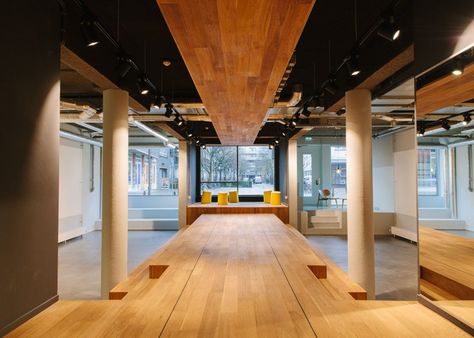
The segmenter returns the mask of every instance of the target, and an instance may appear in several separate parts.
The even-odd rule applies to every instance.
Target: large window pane
[[[346,172],[347,152],[345,146],[331,146],[331,165],[332,187],[332,193],[334,197],[341,198],[346,198],[347,193],[346,190]]]
[[[211,191],[213,195],[223,191],[238,190],[241,196],[262,195],[264,190],[274,190],[274,159],[273,149],[263,146],[209,146],[201,151],[201,194],[203,190]]]
[[[418,149],[418,194],[421,195],[434,196],[439,194],[438,189],[438,171],[440,159],[439,153],[439,149]]]
[[[312,195],[312,155],[310,154],[303,154],[303,196],[306,197],[311,197]]]
[[[239,195],[263,195],[263,190],[274,190],[274,166],[273,149],[263,146],[242,146],[238,148],[238,167]]]
[[[178,166],[177,149],[166,147],[157,147],[155,148],[133,148],[129,149],[128,180],[128,187],[129,195],[177,195],[178,175],[177,170]]]

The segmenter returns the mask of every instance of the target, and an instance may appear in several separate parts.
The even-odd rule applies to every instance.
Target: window
[[[129,149],[128,179],[128,187],[129,195],[177,195],[178,174],[177,172],[178,162],[177,153],[176,149],[165,147],[159,147],[155,148],[134,148]]]
[[[331,146],[331,168],[332,196],[340,198],[346,198],[347,193],[346,188],[346,176],[347,172],[346,168],[347,158],[347,152],[345,146]]]
[[[439,176],[440,150],[438,149],[418,149],[418,195],[434,196],[439,195],[438,187],[439,185],[438,180]]]
[[[203,190],[211,191],[214,195],[221,191],[238,190],[240,196],[249,196],[262,195],[265,190],[274,190],[274,155],[273,150],[265,146],[209,146],[205,149],[201,149],[201,194]]]
[[[312,195],[312,155],[310,154],[303,154],[303,196],[306,197],[311,197]]]

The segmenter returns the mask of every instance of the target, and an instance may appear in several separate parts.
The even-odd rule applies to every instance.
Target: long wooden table
[[[418,337],[469,337],[465,333],[427,308],[415,302],[366,301],[353,298],[363,298],[364,291],[352,282],[331,262],[311,249],[304,237],[291,227],[286,226],[275,215],[203,215],[187,229],[179,232],[167,245],[137,268],[126,280],[111,291],[111,297],[119,300],[77,301],[60,301],[13,331],[9,337],[71,337],[136,336],[155,337],[159,336],[196,337]]]

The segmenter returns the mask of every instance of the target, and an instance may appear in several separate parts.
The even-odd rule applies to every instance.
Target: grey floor
[[[416,299],[417,291],[417,246],[401,239],[394,238],[391,236],[376,236],[375,245],[375,250],[376,266],[375,270],[376,276],[376,299],[385,300],[412,300]],[[347,240],[346,236],[306,236],[311,245],[320,250],[345,271],[347,272]]]
[[[76,239],[59,245],[59,262],[58,281],[59,295],[61,299],[100,299],[100,261],[101,231],[95,231],[85,235],[80,239]],[[405,241],[387,236],[376,236],[376,299],[389,299],[408,300],[416,298],[417,290],[417,247]],[[129,250],[128,271],[132,270],[171,238],[177,232],[173,231],[129,231]],[[343,236],[307,236],[310,244],[322,251],[345,271],[347,271],[347,239]]]
[[[82,238],[78,238],[59,245],[58,256],[59,260],[58,273],[58,285],[59,297],[62,299],[96,299],[100,298],[100,278],[101,244],[101,231],[95,231],[86,234]],[[128,272],[132,270],[144,260],[152,254],[172,237],[177,231],[129,231],[128,260]]]

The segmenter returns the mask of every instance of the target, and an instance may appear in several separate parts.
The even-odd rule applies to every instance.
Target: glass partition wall
[[[418,236],[419,258],[419,294],[422,302],[470,332],[474,332],[474,238],[474,212],[473,163],[474,125],[471,121],[474,110],[472,104],[474,97],[469,96],[469,92],[474,86],[474,80],[463,75],[469,71],[474,71],[474,61],[464,65],[464,71],[456,74],[447,71],[456,59],[446,61],[431,73],[417,78],[417,106],[418,154]]]

